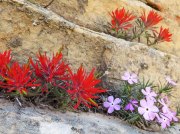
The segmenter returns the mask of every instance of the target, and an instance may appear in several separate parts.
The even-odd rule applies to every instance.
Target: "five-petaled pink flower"
[[[173,121],[177,122],[178,120],[177,116],[176,118],[177,113],[173,111],[170,110],[166,113],[163,114],[171,121]]]
[[[130,110],[132,112],[136,109],[133,107],[138,107],[137,103],[138,105],[138,101],[134,99],[131,99],[127,105],[125,106],[125,110]]]
[[[114,99],[114,97],[113,96],[109,96],[108,99],[108,101],[103,103],[103,106],[106,108],[108,108],[108,111],[106,112],[111,113],[115,111],[113,110],[120,110],[120,108],[121,108],[119,104],[121,103],[121,99],[119,98]]]
[[[145,120],[151,121],[149,120],[154,120],[154,119],[156,116],[157,112],[159,112],[159,109],[154,105],[154,101],[150,100],[147,100],[147,101],[144,99],[140,101],[140,106],[142,107],[138,107],[138,110],[139,114],[144,115],[142,116],[146,119]]]
[[[159,115],[156,116],[158,120],[158,122],[162,125],[160,126],[164,129],[170,126],[170,120],[165,116],[161,114],[160,113],[160,117]]]
[[[151,91],[151,87],[146,87],[146,88],[141,90],[142,92],[145,96],[147,100],[151,100],[155,102],[156,102],[155,96],[156,98],[157,94],[153,91]]]
[[[133,84],[138,83],[138,79],[136,74],[134,73],[125,72],[123,76],[122,77],[121,76],[122,80],[126,81],[130,84]]]
[[[176,86],[178,84],[168,76],[165,78],[168,83],[169,84],[173,86]]]
[[[165,97],[160,99],[159,102],[162,106],[162,114],[167,117],[170,121],[178,121],[178,118],[176,116],[177,113],[173,111],[168,107],[169,103],[167,96]]]
[[[162,111],[163,113],[167,113],[169,110],[169,106],[168,108],[169,102],[169,101],[166,95],[165,97],[164,97],[157,101],[162,105]]]

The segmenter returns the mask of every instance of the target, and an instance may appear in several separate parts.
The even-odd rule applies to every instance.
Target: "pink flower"
[[[164,129],[170,126],[170,120],[165,116],[161,114],[160,113],[160,117],[158,116],[156,116],[158,120],[159,124],[160,123],[162,128]]]
[[[177,122],[178,120],[178,118],[176,116],[177,113],[173,111],[169,110],[168,112],[164,114],[170,121],[174,121]]]
[[[173,111],[171,111],[169,107],[168,108],[169,102],[167,96],[165,97],[160,99],[159,102],[159,103],[163,105],[162,110],[163,113],[162,114],[167,117],[170,121],[178,121],[178,118],[176,116],[177,113]]]
[[[103,106],[106,108],[108,108],[108,111],[106,112],[111,113],[115,111],[113,110],[120,110],[121,107],[120,107],[119,103],[121,103],[121,99],[117,98],[116,97],[115,101],[113,96],[109,96],[108,99],[108,101],[103,103]]]
[[[159,112],[159,109],[154,105],[154,101],[150,100],[147,100],[147,101],[144,99],[140,101],[140,103],[141,107],[138,107],[138,110],[139,114],[143,115],[144,119],[149,121],[150,120],[154,120],[154,119],[156,116],[157,112]]]
[[[163,113],[167,113],[169,110],[169,106],[168,108],[169,102],[169,101],[167,97],[168,96],[165,97],[160,99],[159,101],[160,105],[161,103],[163,107],[162,108]]]
[[[176,86],[178,84],[176,82],[172,80],[168,75],[166,78],[165,78],[168,83],[169,84],[173,86]]]
[[[126,81],[130,84],[134,84],[138,82],[138,79],[136,74],[134,73],[125,72],[123,76],[122,77],[121,76],[122,80]]]
[[[155,102],[156,102],[155,96],[156,98],[157,94],[153,91],[151,91],[151,87],[146,87],[146,88],[141,90],[144,95],[145,95],[147,100],[151,100]]]
[[[135,107],[138,107],[137,103],[138,105],[138,101],[134,99],[133,99],[131,100],[130,100],[128,104],[125,106],[125,110],[130,110],[131,112],[135,110],[134,106]]]

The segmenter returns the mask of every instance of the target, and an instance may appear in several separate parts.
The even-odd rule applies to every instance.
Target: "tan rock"
[[[27,62],[27,58],[30,56],[34,57],[37,52],[40,51],[46,52],[49,54],[53,52],[57,52],[59,48],[63,48],[64,57],[74,70],[78,68],[82,63],[86,67],[88,71],[95,67],[99,68],[101,72],[108,71],[108,76],[107,74],[108,81],[115,83],[120,83],[121,76],[126,70],[133,71],[139,74],[141,78],[145,77],[147,79],[157,82],[164,82],[164,76],[169,75],[176,80],[180,80],[180,58],[166,53],[164,53],[148,47],[146,45],[130,42],[115,38],[106,34],[95,32],[86,28],[80,26],[70,22],[66,20],[54,13],[50,11],[35,5],[27,2],[23,0],[16,0],[19,4],[15,3],[11,4],[4,2],[0,4],[0,9],[2,9],[1,16],[1,24],[3,24],[3,29],[0,30],[0,42],[2,48],[5,49],[11,48],[15,59],[23,62]],[[179,86],[174,90],[173,95],[176,97],[173,101],[174,107],[180,103],[178,97],[180,96],[180,92],[178,90]],[[37,26],[33,24],[35,20],[39,22]]]
[[[169,28],[171,33],[173,33],[172,42],[170,43],[162,43],[154,47],[162,51],[179,56],[180,56],[180,25],[178,19],[179,14],[180,10],[180,1],[178,0],[170,0],[165,2],[164,0],[141,0],[143,1],[135,0],[103,0],[105,1],[99,0],[73,0],[69,1],[65,0],[54,0],[48,7],[48,8],[66,19],[71,21],[77,24],[91,29],[96,31],[103,32],[108,32],[107,29],[108,22],[110,22],[110,18],[109,13],[117,8],[120,8],[125,7],[126,10],[129,10],[138,16],[144,11],[156,10],[158,13],[164,17],[164,20],[160,23],[159,27],[161,25],[166,28]],[[47,5],[51,0],[34,0],[34,2],[43,5]]]

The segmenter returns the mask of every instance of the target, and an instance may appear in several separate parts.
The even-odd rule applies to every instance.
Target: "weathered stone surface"
[[[20,108],[14,103],[6,101],[7,100],[0,99],[0,133],[3,134],[151,134],[152,132],[147,132],[139,129],[133,126],[131,126],[120,120],[109,116],[96,114],[92,113],[74,113],[70,112],[64,113],[59,112],[46,109],[41,109],[30,107]],[[155,134],[162,134],[160,133],[169,134],[175,134],[179,133],[178,126],[174,126],[176,127],[163,132],[154,132],[152,133]]]
[[[98,67],[104,71],[108,71],[107,79],[111,82],[116,83],[120,82],[120,76],[125,70],[133,71],[139,74],[141,78],[145,77],[157,82],[162,81],[166,75],[169,75],[176,80],[180,80],[180,58],[178,57],[149,48],[145,45],[126,41],[112,37],[103,33],[99,33],[80,26],[68,21],[51,11],[30,3],[24,0],[10,0],[11,4],[6,2],[0,2],[0,47],[1,51],[11,48],[15,59],[23,62],[27,61],[28,56],[34,56],[39,51],[45,51],[49,54],[52,52],[56,52],[59,48],[63,48],[64,58],[70,64],[73,69],[77,69],[83,63],[89,72],[94,67]],[[128,125],[124,128],[119,127],[119,121],[111,118],[110,120],[101,115],[82,114],[67,113],[65,114],[59,113],[55,116],[56,112],[51,112],[47,110],[43,111],[41,109],[38,116],[39,109],[35,112],[32,108],[18,109],[17,107],[13,107],[11,103],[7,103],[1,100],[0,103],[0,123],[4,125],[0,125],[0,133],[7,133],[7,128],[9,128],[9,133],[15,134],[22,133],[48,133],[47,128],[53,134],[60,131],[64,133],[82,133],[87,132],[98,133],[125,133],[131,129]],[[173,93],[175,97],[172,104],[175,108],[180,103],[179,99],[180,95],[178,89],[180,86],[179,84]],[[89,124],[86,126],[81,126],[81,124],[75,125],[75,121],[79,121],[83,124]],[[170,130],[173,133],[179,133],[178,128]],[[141,131],[133,128],[132,133],[140,133]],[[96,123],[100,118],[105,120],[100,123]],[[57,120],[63,120],[64,122],[53,121],[58,116]],[[86,120],[91,123],[86,123],[84,120]],[[99,126],[95,128],[97,124]]]
[[[70,65],[72,65],[73,69],[77,69],[80,64],[84,64],[88,70],[92,69],[94,67],[99,67],[105,71],[109,71],[108,80],[114,82],[120,82],[120,78],[123,72],[127,70],[135,72],[139,74],[141,78],[144,77],[156,82],[162,81],[163,83],[165,75],[169,75],[176,80],[179,80],[180,74],[180,58],[176,57],[172,55],[161,52],[151,48],[149,48],[145,45],[126,41],[119,39],[113,37],[102,33],[95,32],[86,28],[77,25],[66,20],[54,13],[50,11],[22,0],[18,3],[24,4],[23,7],[19,5],[12,5],[5,3],[0,3],[0,7],[2,10],[1,14],[1,18],[2,27],[5,29],[0,31],[1,37],[0,43],[4,49],[11,48],[14,54],[14,58],[18,59],[22,61],[27,61],[27,56],[34,56],[37,51],[41,51],[52,52],[56,51],[63,46],[64,57]],[[177,98],[180,96],[178,89],[180,85],[178,85],[176,90],[174,90],[173,94],[176,98],[172,97],[174,106],[176,106],[180,103]],[[21,40],[21,44],[16,47],[12,47],[11,45],[6,45],[13,40],[17,38],[17,35]],[[142,68],[142,63],[149,67],[145,69]],[[38,25],[34,25],[35,19],[38,23]],[[44,18],[43,20],[39,20],[39,18]],[[35,14],[36,11],[40,14]],[[13,12],[15,14],[10,14]],[[29,10],[25,9],[28,8]]]
[[[70,0],[72,1],[66,0],[54,0],[47,8],[62,16],[66,19],[71,21],[77,24],[91,29],[96,31],[105,32],[107,31],[107,23],[110,22],[110,18],[109,13],[117,8],[121,8],[124,7],[138,16],[140,16],[143,11],[149,12],[147,11],[153,10],[157,11],[164,19],[159,25],[170,29],[171,33],[173,33],[173,37],[172,38],[173,42],[169,43],[166,42],[156,45],[156,48],[165,52],[167,52],[175,55],[180,56],[180,45],[179,47],[180,39],[180,18],[179,14],[180,8],[180,1],[178,0],[172,0],[168,1],[160,0]],[[48,5],[48,3],[52,0],[28,0],[38,4],[39,4],[43,6]]]

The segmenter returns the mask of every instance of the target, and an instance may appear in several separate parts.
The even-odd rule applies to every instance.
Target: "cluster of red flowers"
[[[165,41],[170,42],[172,34],[169,33],[169,29],[163,28],[161,26],[159,33],[155,30],[155,25],[157,25],[163,18],[155,12],[153,10],[149,12],[147,16],[146,16],[145,12],[139,17],[134,16],[132,13],[130,13],[123,8],[119,10],[117,9],[110,14],[112,19],[111,20],[111,28],[117,32],[119,31],[123,32],[121,31],[125,32],[130,29],[137,29],[137,27],[136,27],[132,24],[135,20],[136,18],[136,24],[140,23],[139,24],[140,26],[140,30],[138,31],[142,31],[139,33],[141,34],[146,31],[149,30],[153,31],[153,33],[155,41],[154,43],[157,43]],[[138,38],[140,36],[135,35],[135,38],[133,36],[132,39]],[[136,30],[135,33],[136,34],[138,34],[138,32]]]
[[[68,65],[63,62],[62,59],[62,55],[61,53],[57,53],[54,57],[54,54],[51,60],[46,54],[43,55],[39,53],[37,56],[37,60],[35,64],[31,57],[30,60],[30,62],[32,66],[35,73],[36,78],[37,76],[38,83],[41,83],[41,86],[42,92],[48,91],[48,85],[49,83],[55,86],[62,88],[62,82],[58,82],[61,81],[66,80],[68,79],[67,75],[67,71]]]
[[[0,53],[0,72],[3,72],[7,69],[5,69],[7,64],[9,64],[11,60],[10,51],[5,51],[4,53]]]
[[[119,29],[122,29],[127,30],[133,26],[131,25],[133,24],[129,23],[135,19],[135,15],[134,17],[131,13],[125,11],[125,9],[123,8],[120,10],[116,9],[115,11],[112,11],[111,18],[112,16],[111,25],[112,23],[112,27],[114,30],[115,28],[117,32]]]
[[[141,19],[146,29],[147,28],[151,28],[159,23],[163,18],[156,13],[157,12],[152,11],[151,10],[146,18],[146,16],[145,12],[141,15],[143,16],[140,16]]]
[[[78,69],[77,73],[73,73],[69,66],[63,62],[62,57],[63,57],[61,53],[57,53],[51,58],[49,58],[45,53],[44,55],[40,54],[37,55],[37,60],[35,63],[30,57],[28,64],[25,64],[21,65],[17,62],[12,62],[11,59],[11,51],[5,51],[4,53],[0,53],[0,87],[7,92],[11,93],[15,93],[23,95],[27,95],[30,90],[36,90],[36,86],[37,87],[41,88],[42,92],[42,93],[46,93],[54,89],[49,89],[49,85],[55,86],[58,87],[58,90],[66,90],[67,94],[69,94],[70,98],[77,103],[74,107],[74,108],[78,108],[80,104],[84,104],[85,106],[90,107],[91,104],[95,106],[97,106],[97,104],[91,99],[96,98],[97,98],[96,94],[104,92],[106,92],[107,91],[101,88],[102,87],[97,87],[97,84],[99,84],[101,80],[95,78],[94,73],[94,68],[89,75],[85,72],[82,66]]]
[[[27,94],[27,89],[30,88],[39,86],[39,84],[35,84],[36,79],[32,79],[31,77],[32,73],[32,69],[31,71],[30,68],[28,64],[25,64],[21,66],[16,62],[15,62],[9,67],[7,67],[7,69],[1,73],[1,75],[4,81],[1,81],[0,83],[0,87],[8,89],[7,93],[8,92],[17,91],[21,94]]]
[[[78,69],[77,73],[73,74],[73,72],[69,69],[71,83],[65,83],[68,85],[69,89],[67,91],[73,100],[76,99],[77,99],[77,104],[73,107],[76,108],[82,103],[86,106],[90,108],[91,106],[86,102],[90,102],[92,105],[97,106],[97,103],[92,100],[94,98],[98,98],[98,96],[95,96],[95,94],[105,92],[105,90],[103,90],[99,87],[97,87],[95,86],[101,82],[101,80],[95,78],[94,73],[95,70],[93,69],[90,73],[89,75],[85,72],[82,66]]]

